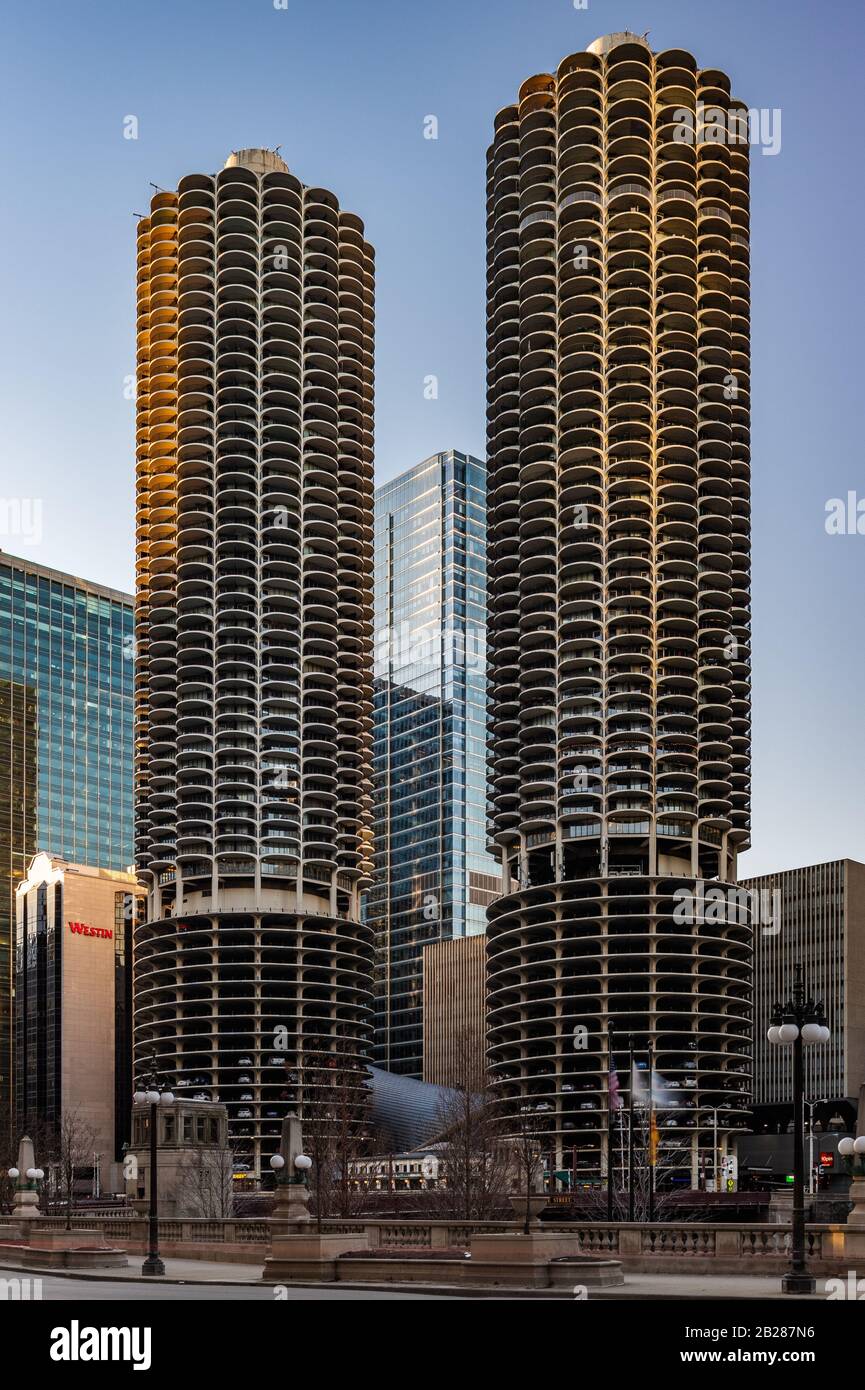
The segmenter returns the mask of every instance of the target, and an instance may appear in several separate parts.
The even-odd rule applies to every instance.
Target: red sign
[[[107,939],[113,939],[113,930],[93,927],[83,923],[70,921],[68,925],[72,933],[82,935]]]
[[[820,1152],[820,1164],[829,1168],[834,1167],[834,1152]]]

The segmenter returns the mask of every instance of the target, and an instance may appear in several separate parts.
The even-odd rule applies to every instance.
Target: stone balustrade
[[[625,1271],[646,1272],[743,1273],[770,1274],[783,1272],[789,1259],[790,1225],[667,1222],[635,1223],[576,1222],[542,1222],[543,1233],[565,1232],[578,1238],[580,1254],[621,1259]],[[160,1244],[163,1255],[251,1263],[264,1259],[270,1243],[270,1223],[266,1218],[160,1219]],[[424,1249],[467,1248],[473,1235],[505,1233],[520,1228],[514,1221],[431,1221],[358,1218],[323,1222],[323,1232],[328,1235],[356,1234],[371,1249],[409,1246]],[[845,1263],[845,1226],[812,1224],[806,1227],[807,1252],[815,1274],[834,1273]],[[89,1214],[73,1218],[73,1224],[100,1229],[104,1237],[136,1254],[146,1248],[147,1218],[122,1214],[95,1217]],[[64,1229],[65,1216],[38,1218],[45,1231]]]

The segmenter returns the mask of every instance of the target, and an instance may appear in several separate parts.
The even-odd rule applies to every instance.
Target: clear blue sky
[[[735,94],[754,107],[782,108],[782,152],[753,158],[754,757],[754,849],[742,867],[753,873],[847,854],[865,860],[865,737],[862,732],[865,536],[826,536],[823,517],[827,499],[865,488],[862,448],[862,302],[863,257],[862,70],[865,7],[857,0],[590,0],[585,11],[566,0],[291,0],[284,10],[267,0],[12,0],[6,8],[0,87],[0,227],[2,496],[42,498],[44,530],[37,546],[0,540],[2,547],[122,588],[133,584],[133,403],[123,397],[124,378],[134,370],[134,212],[147,211],[151,181],[169,188],[187,171],[219,169],[232,147],[276,144],[301,180],[327,186],[364,219],[377,253],[377,471],[381,481],[444,446],[484,452],[484,158],[495,111],[512,100],[521,81],[613,29],[647,30],[653,47],[681,46],[731,74]],[[423,117],[438,117],[439,140],[423,140]],[[423,380],[438,375],[439,400],[424,400]],[[122,138],[127,115],[139,118],[139,139]]]

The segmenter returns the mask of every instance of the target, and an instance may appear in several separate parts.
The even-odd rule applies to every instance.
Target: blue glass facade
[[[377,937],[375,1063],[387,1070],[418,1077],[422,1074],[421,948],[429,941],[484,932],[487,902],[499,892],[499,868],[486,851],[486,682],[485,659],[486,601],[486,470],[484,462],[451,450],[433,456],[377,490],[375,526],[375,616],[374,881],[367,900],[367,915]]]
[[[117,869],[128,867],[133,857],[132,786],[133,772],[133,597],[0,553],[0,1120],[8,1115],[11,1096],[11,994],[13,895],[31,857],[39,849],[46,849],[74,863]]]

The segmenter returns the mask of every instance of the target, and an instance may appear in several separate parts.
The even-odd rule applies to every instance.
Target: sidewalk
[[[705,1276],[657,1274],[627,1274],[624,1285],[589,1291],[588,1301],[617,1299],[632,1300],[761,1300],[808,1301],[808,1296],[787,1295],[781,1292],[781,1276]],[[161,1277],[142,1277],[141,1271],[142,1256],[131,1257],[128,1269],[26,1271],[29,1275],[49,1274],[53,1277],[102,1282],[140,1282],[144,1284],[178,1284],[273,1287],[262,1283],[260,1264],[240,1264],[172,1258],[164,1259],[166,1274]],[[532,1290],[407,1283],[332,1283],[320,1285],[297,1283],[288,1287],[397,1292],[444,1295],[459,1298],[526,1298],[576,1301],[574,1292],[568,1289]],[[818,1276],[816,1299],[825,1300],[825,1278]],[[2,1265],[0,1271],[23,1272],[20,1266]]]
[[[179,1283],[241,1285],[261,1283],[262,1263],[246,1264],[175,1258],[164,1258],[165,1276],[142,1276],[141,1267],[144,1255],[130,1255],[128,1268],[91,1269],[85,1272],[72,1269],[37,1269],[3,1263],[0,1269],[23,1271],[33,1276],[46,1275],[102,1282],[123,1281],[139,1281],[149,1283]]]
[[[825,1300],[825,1276],[816,1276],[817,1293],[813,1296],[784,1294],[781,1289],[781,1275],[763,1276],[730,1275],[722,1276],[706,1276],[632,1273],[625,1275],[625,1284],[589,1292],[589,1300],[618,1298],[648,1300],[713,1300],[742,1299],[753,1300],[782,1299],[786,1302]]]

